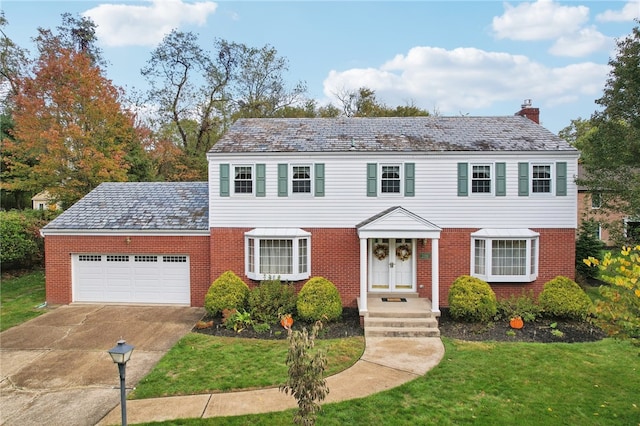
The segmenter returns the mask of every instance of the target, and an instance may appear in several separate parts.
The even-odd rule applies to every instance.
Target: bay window
[[[292,229],[288,228],[280,229],[257,228],[245,233],[245,264],[246,274],[250,279],[263,280],[271,277],[294,281],[310,278],[310,233],[299,229]]]
[[[471,270],[473,276],[489,282],[531,282],[537,278],[538,264],[538,244],[539,234],[528,229],[483,229],[472,234],[471,255]]]

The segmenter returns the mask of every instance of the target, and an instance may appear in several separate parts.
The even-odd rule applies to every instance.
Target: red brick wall
[[[311,232],[312,276],[322,276],[332,281],[339,288],[344,306],[356,307],[356,299],[359,295],[359,241],[356,229],[323,229],[307,228],[306,231]],[[532,283],[497,283],[491,285],[499,298],[507,297],[512,294],[521,294],[523,290],[532,289],[536,295],[541,291],[544,283],[558,275],[562,275],[574,279],[575,239],[575,229],[533,229],[540,234],[540,254],[538,279]],[[448,306],[448,288],[459,275],[470,273],[470,234],[478,229],[444,229],[439,244],[439,256],[440,306]],[[211,281],[230,269],[251,286],[259,284],[244,275],[244,233],[251,228],[211,228]],[[433,255],[430,240],[416,242],[417,260],[417,279],[418,291],[421,297],[431,298],[431,259]],[[429,253],[429,259],[420,259],[420,253]],[[305,282],[295,282],[298,291]]]
[[[50,235],[45,238],[46,299],[49,304],[67,304],[72,302],[71,254],[85,253],[114,254],[189,254],[190,260],[191,306],[203,306],[204,296],[209,286],[209,276],[210,272],[209,261],[209,236],[130,236],[127,244],[127,236],[66,236]]]

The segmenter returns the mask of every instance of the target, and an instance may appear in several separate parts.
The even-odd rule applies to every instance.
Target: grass
[[[136,390],[131,393],[130,398],[146,398],[164,396],[219,392],[277,386],[283,384],[287,377],[287,367],[285,363],[288,347],[287,340],[269,340],[217,337],[195,333],[189,333],[184,337],[165,355],[151,372],[137,384]],[[334,374],[351,366],[359,359],[364,350],[364,337],[352,337],[340,339],[316,340],[316,348],[326,349],[328,361],[327,375]]]
[[[629,343],[608,339],[599,342],[564,344],[462,342],[444,338],[446,353],[440,364],[424,376],[396,388],[365,398],[324,405],[317,422],[318,425],[404,425],[408,424],[441,425],[473,424],[478,425],[518,424],[523,425],[637,425],[640,421],[640,359],[637,348]],[[222,418],[180,420],[151,424],[158,425],[255,425],[292,424],[293,410],[283,412]]]
[[[44,272],[40,270],[27,273],[21,276],[2,279],[0,290],[0,332],[43,314],[47,310],[35,308],[45,301],[45,283]]]

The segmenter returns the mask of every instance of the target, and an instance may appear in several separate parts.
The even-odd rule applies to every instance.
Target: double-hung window
[[[253,167],[250,165],[235,165],[234,168],[234,194],[253,194]]]
[[[532,191],[534,193],[551,193],[552,189],[552,182],[551,165],[547,164],[533,164],[532,167],[532,181],[531,179]]]
[[[246,274],[250,279],[263,280],[271,277],[292,281],[306,279],[310,277],[310,233],[299,229],[285,229],[257,228],[245,233],[245,264]]]
[[[472,275],[489,282],[530,282],[536,280],[538,272],[539,234],[528,229],[482,229],[472,234],[471,257],[471,267]]]
[[[383,164],[381,167],[381,177],[380,186],[382,194],[401,194],[401,171],[400,165],[387,165]]]
[[[472,165],[471,188],[471,192],[474,194],[490,194],[492,191],[492,180],[491,165],[484,164],[480,165],[476,165]]]
[[[312,194],[312,188],[311,165],[292,165],[292,187],[291,189],[293,194]]]

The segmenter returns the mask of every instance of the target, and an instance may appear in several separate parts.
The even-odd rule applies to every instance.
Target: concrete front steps
[[[427,299],[418,297],[417,293],[410,293],[406,294],[369,294],[367,301],[368,312],[364,317],[364,329],[365,337],[401,337],[405,338],[418,337],[439,337],[440,333],[436,316],[431,310],[431,302]],[[394,299],[399,297],[405,298],[407,302],[383,302],[382,298]]]

